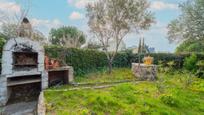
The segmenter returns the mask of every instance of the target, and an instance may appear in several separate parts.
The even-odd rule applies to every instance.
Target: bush
[[[77,75],[82,75],[90,72],[97,71],[102,69],[107,68],[108,62],[105,53],[96,50],[80,49],[67,48],[56,46],[45,46],[45,50],[46,54],[47,55],[52,58],[56,58],[58,59],[65,64],[69,65],[74,67],[75,73]],[[148,55],[154,57],[154,64],[159,64],[159,62],[162,63],[163,68],[171,66],[171,69],[179,69],[183,68],[183,64],[186,56],[187,57],[191,55],[189,54],[179,54],[161,53],[153,53]],[[119,52],[116,56],[113,62],[113,67],[131,67],[131,63],[135,62],[136,63],[140,62],[139,61],[139,56],[138,54],[134,54],[133,55],[131,51],[122,51],[124,52]],[[204,59],[204,55],[202,54],[196,54],[198,60]],[[140,54],[141,59],[144,58],[145,54]],[[173,64],[169,63],[171,62],[175,62]]]
[[[204,38],[200,38],[202,39],[188,39],[186,40],[181,44],[177,47],[176,51],[177,53],[186,52],[203,52],[204,50]]]
[[[187,70],[195,72],[195,71],[197,67],[197,65],[196,65],[198,60],[196,54],[192,54],[190,57],[186,57],[184,63],[184,68]]]
[[[3,47],[6,41],[5,39],[0,37],[0,66],[1,64],[1,59],[2,55]],[[1,72],[1,65],[0,67],[0,74]]]
[[[197,76],[200,78],[204,79],[204,60],[199,60],[201,61],[198,61],[196,65],[197,65],[198,69],[196,73],[196,77]]]
[[[75,74],[80,75],[90,72],[98,70],[104,68],[107,64],[106,56],[103,52],[99,52],[94,50],[84,50],[69,48],[60,47],[56,46],[46,46],[45,49],[46,55],[50,56],[49,57],[58,59],[60,61],[65,65],[73,66],[74,68]]]
[[[85,49],[66,48],[58,46],[45,46],[45,52],[49,57],[58,59],[60,61],[65,65],[73,66],[76,75],[82,75],[91,72],[100,70],[106,68],[108,64],[108,61],[106,56],[103,52],[95,50]],[[113,62],[113,67],[130,67],[131,63],[130,61],[131,57],[131,53],[129,52],[122,52],[117,54],[114,61]]]
[[[183,64],[183,59],[187,56],[189,55],[187,54],[181,54],[165,53],[152,53],[147,55],[151,55],[149,56],[154,57],[154,64],[157,64],[158,66],[159,62],[162,63],[163,66],[166,67],[164,66],[168,67],[168,63],[171,61],[175,61],[173,62],[175,63],[173,67],[177,69],[178,69],[182,68]],[[139,62],[139,56],[136,54],[135,53],[132,57],[132,62]],[[140,57],[141,55],[141,59],[144,58],[145,54],[141,54]]]
[[[160,98],[161,101],[165,104],[172,107],[177,107],[178,105],[178,101],[174,98],[172,97],[174,96],[168,95],[164,94],[166,95],[162,95]]]

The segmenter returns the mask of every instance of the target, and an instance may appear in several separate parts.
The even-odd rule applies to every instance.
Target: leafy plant
[[[68,26],[64,26],[62,27],[61,27],[57,29],[52,28],[50,32],[50,37],[51,37],[50,41],[52,44],[61,46],[74,48],[78,48],[86,42],[86,39],[84,33],[81,31],[77,29],[79,28]]]
[[[170,61],[166,64],[168,65],[168,71],[166,71],[173,74],[174,73],[174,69],[175,63],[174,61]]]
[[[95,50],[82,49],[70,48],[62,47],[52,45],[54,46],[45,46],[45,54],[51,58],[56,58],[62,62],[64,62],[67,64],[65,65],[73,66],[74,70],[76,75],[83,75],[87,73],[96,72],[94,71],[104,70],[105,67],[107,67],[108,60],[107,59],[105,53]],[[113,67],[130,67],[131,63],[129,60],[131,59],[129,56],[129,52],[122,52],[117,54],[113,62]]]
[[[197,58],[196,54],[193,53],[190,57],[186,57],[184,63],[184,68],[189,71],[194,72],[195,72],[196,68],[197,68],[196,64],[198,59]]]
[[[193,82],[193,75],[191,73],[187,76],[186,77],[184,82],[184,86],[187,87],[188,87],[193,84],[194,80]]]
[[[156,82],[156,86],[160,94],[161,92],[161,94],[164,93],[166,88],[165,84],[165,80],[164,79],[160,79]]]
[[[196,75],[197,76],[200,78],[203,78],[204,80],[204,60],[201,60],[197,62],[197,65],[199,69],[197,70]]]
[[[202,39],[190,39],[186,40],[181,44],[177,47],[176,52],[178,53],[193,52],[197,53],[195,52],[203,52],[204,50],[204,38],[200,38]]]
[[[169,106],[173,107],[177,107],[178,106],[178,102],[175,98],[174,99],[172,95],[169,95],[165,94],[161,96],[160,99],[163,103]]]

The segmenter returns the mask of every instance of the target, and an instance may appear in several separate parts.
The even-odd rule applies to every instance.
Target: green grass
[[[111,75],[106,72],[108,71],[102,71],[94,73],[92,73],[82,76],[76,76],[75,81],[81,83],[89,83],[104,82],[110,82],[124,80],[134,80],[135,78],[133,74],[132,73],[130,68],[114,68]]]
[[[204,114],[204,80],[196,78],[187,74],[181,74],[177,73],[173,75],[167,74],[159,74],[159,80],[155,82],[152,82],[128,83],[121,84],[110,88],[100,89],[91,89],[72,91],[63,91],[59,92],[53,91],[45,91],[46,104],[47,110],[47,114],[50,115],[54,114],[61,115],[89,115],[93,114],[102,115],[135,115],[139,114],[144,115],[159,115],[157,114],[166,115],[200,115]],[[114,74],[114,76],[120,76],[115,73],[109,76],[105,74],[105,77],[101,78],[112,78]],[[128,69],[121,69],[126,71],[130,74]],[[90,81],[91,77],[86,81]],[[125,71],[120,73],[126,73]],[[83,82],[87,80],[84,79]]]

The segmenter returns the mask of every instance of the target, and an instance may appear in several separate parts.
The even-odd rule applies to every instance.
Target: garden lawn
[[[75,82],[84,83],[94,83],[109,82],[114,82],[126,80],[134,80],[135,78],[135,77],[131,71],[131,69],[129,68],[115,68],[112,70],[112,74],[110,75],[106,72],[108,71],[103,70],[105,71],[94,72],[96,73],[90,73],[83,76],[78,76],[75,78]]]
[[[204,114],[204,80],[196,78],[187,74],[183,73],[177,73],[172,75],[170,74],[159,74],[159,79],[155,82],[142,82],[124,83],[110,88],[98,89],[88,89],[72,91],[55,91],[55,89],[47,91],[45,93],[47,112],[48,115],[56,114],[59,115],[85,115],[90,114],[105,115],[124,115],[151,114],[156,115],[160,114],[165,115],[200,115]],[[112,78],[114,74],[108,76]],[[86,81],[91,81],[88,77]],[[104,78],[108,78],[107,74]],[[129,71],[127,68],[127,74]],[[125,74],[125,71],[121,72]],[[94,76],[90,76],[91,79]]]

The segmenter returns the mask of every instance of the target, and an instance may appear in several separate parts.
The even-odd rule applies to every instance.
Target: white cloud
[[[33,27],[42,27],[43,26],[47,28],[55,28],[60,26],[61,25],[63,24],[57,19],[51,20],[44,20],[33,18],[32,20],[31,18],[31,23]]]
[[[178,9],[178,5],[177,4],[167,3],[160,1],[153,1],[151,4],[151,9],[156,10],[170,9]]]
[[[48,36],[49,32],[51,28],[57,28],[63,25],[60,21],[61,20],[56,19],[52,20],[46,20],[33,18],[33,19],[30,20],[33,27],[35,29],[40,30],[43,34],[44,32],[44,35]]]
[[[85,4],[88,4],[89,0],[80,0],[76,2],[75,5],[77,8],[83,8],[87,5]]]
[[[178,5],[176,4],[171,3],[167,3],[162,1],[156,0],[158,1],[152,1],[151,8],[151,9],[156,10],[171,9],[178,9]],[[85,8],[85,7],[88,3],[92,3],[98,0],[67,0],[68,4],[73,5],[77,8],[80,9]]]
[[[76,8],[80,9],[85,8],[85,6],[89,3],[91,3],[97,0],[67,0],[68,4],[74,5]]]
[[[20,5],[16,4],[15,2],[1,1],[0,2],[0,12],[3,13],[8,14],[12,14],[19,13],[21,9]]]
[[[74,13],[73,11],[69,17],[69,19],[74,20],[78,20],[83,18],[83,14],[82,14],[78,12],[74,11]]]

